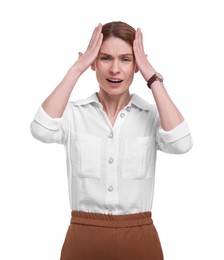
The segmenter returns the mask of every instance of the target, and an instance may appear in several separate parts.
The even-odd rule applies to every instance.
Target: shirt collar
[[[93,103],[94,104],[100,107],[102,107],[102,104],[99,102],[96,91],[95,93],[92,94],[92,95],[85,99],[74,102],[74,105],[77,106],[82,106]]]
[[[147,111],[151,110],[151,105],[142,98],[136,94],[131,94],[132,97],[127,106],[134,106],[139,108],[140,109]],[[77,101],[73,104],[76,106],[81,106],[89,104],[91,104],[91,103],[97,106],[102,108],[102,104],[99,102],[96,91],[95,93],[92,94],[92,95],[85,99]]]
[[[136,94],[132,94],[132,97],[129,103],[129,104],[139,108],[140,109],[147,111],[151,110],[151,106],[150,103],[149,103],[142,98]]]

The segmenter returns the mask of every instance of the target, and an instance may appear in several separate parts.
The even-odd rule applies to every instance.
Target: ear
[[[136,64],[135,72],[136,74],[139,70],[139,69],[137,65]]]
[[[95,70],[95,61],[92,65],[91,63],[91,68],[94,72]]]

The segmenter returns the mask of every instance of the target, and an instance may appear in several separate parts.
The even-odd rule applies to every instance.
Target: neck
[[[114,125],[116,119],[118,114],[129,102],[131,98],[131,96],[129,92],[126,92],[120,95],[111,95],[101,90],[100,90],[98,94],[98,98],[100,102],[103,106],[103,108],[111,122],[112,125]]]

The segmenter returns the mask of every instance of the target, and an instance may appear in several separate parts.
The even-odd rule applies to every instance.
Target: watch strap
[[[155,74],[157,73],[153,74],[151,78],[147,81],[147,85],[151,90],[151,85],[156,79],[157,81],[157,74]]]

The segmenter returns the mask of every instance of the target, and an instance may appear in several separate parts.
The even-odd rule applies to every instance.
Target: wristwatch
[[[147,82],[147,86],[151,89],[151,85],[154,81],[159,80],[157,81],[163,82],[163,76],[159,73],[157,72],[154,74],[153,75]]]

